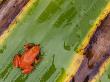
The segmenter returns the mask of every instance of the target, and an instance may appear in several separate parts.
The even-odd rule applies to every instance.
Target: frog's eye
[[[27,43],[29,44],[25,44],[24,47],[25,48],[29,49],[33,47],[34,46],[36,45],[33,43]]]

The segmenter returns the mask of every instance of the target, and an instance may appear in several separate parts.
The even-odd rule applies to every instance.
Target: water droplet
[[[64,49],[69,51],[70,49],[71,51],[71,46],[67,45],[65,41],[64,43]]]

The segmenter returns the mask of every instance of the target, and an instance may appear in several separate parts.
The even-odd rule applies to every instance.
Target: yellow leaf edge
[[[92,82],[97,82],[106,70],[108,66],[110,63],[110,58],[106,60],[99,69],[99,71],[91,81]],[[109,2],[106,8],[107,14],[109,14],[110,12],[110,2]],[[106,12],[105,13],[106,15]]]
[[[97,28],[101,23],[101,20],[104,20],[106,16],[110,13],[110,0],[105,7],[101,12],[100,14],[93,25],[92,26],[91,28],[85,37],[77,51],[78,51],[73,57],[73,58],[70,65],[67,70],[67,76],[65,78],[64,82],[69,82],[72,78],[72,76],[74,76],[78,69],[81,64],[84,57],[83,55],[84,51],[84,49],[88,44],[90,40]],[[90,81],[92,82],[96,82],[104,72],[104,71],[103,67],[108,65],[109,63],[110,65],[110,58],[108,61],[101,66],[100,70],[93,80]]]
[[[6,29],[2,35],[0,37],[0,45],[4,44],[4,43],[6,39],[11,33],[12,30],[16,27],[17,23],[16,22],[22,21],[22,18],[23,20],[25,13],[26,15],[28,11],[31,7],[37,0],[29,0],[29,1],[23,8],[20,12],[12,22],[9,26],[8,29]]]
[[[100,78],[104,73],[107,69],[108,65],[110,65],[110,58],[106,60],[102,65],[99,70],[99,71],[95,77],[94,75],[94,78],[89,82],[99,82]]]

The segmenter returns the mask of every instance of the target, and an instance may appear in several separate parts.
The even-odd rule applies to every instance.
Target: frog
[[[24,49],[23,53],[18,53],[14,56],[13,63],[14,67],[19,68],[21,69],[23,74],[27,74],[31,73],[34,67],[33,63],[34,65],[36,62],[36,64],[40,61],[39,56],[41,52],[40,44],[29,43],[24,45]]]

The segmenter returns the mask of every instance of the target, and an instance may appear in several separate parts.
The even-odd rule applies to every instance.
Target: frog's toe
[[[40,61],[40,59],[35,59],[35,64],[38,64]]]
[[[32,72],[33,67],[31,66],[23,70],[22,71],[23,74],[28,74]]]

